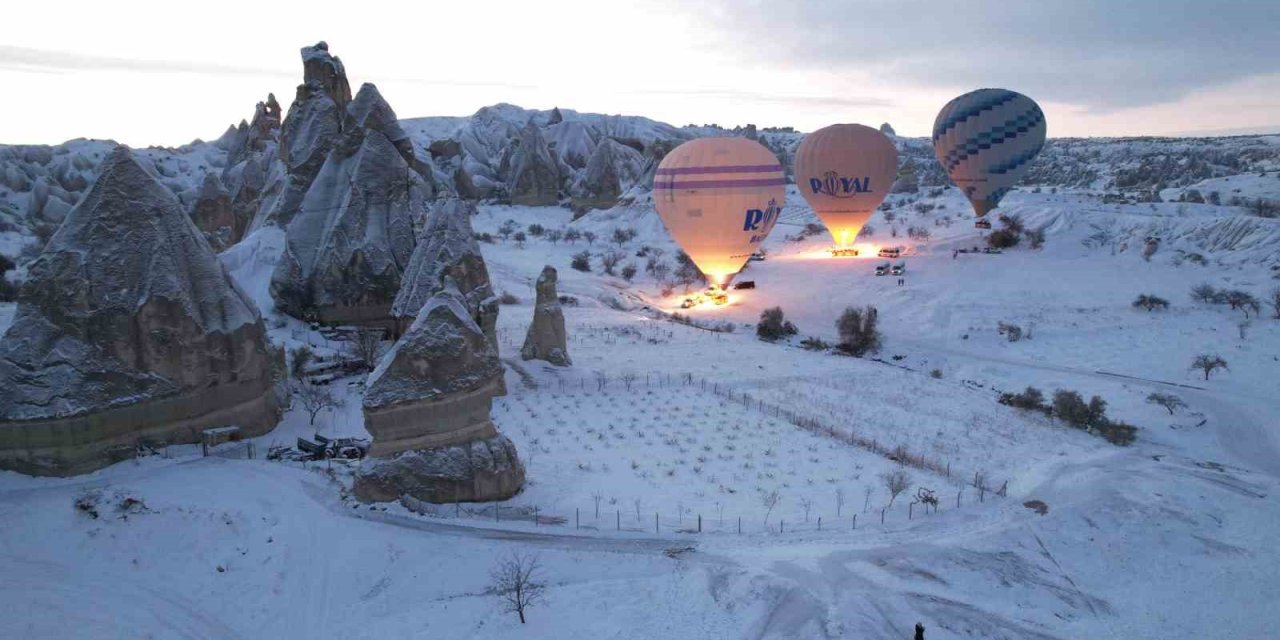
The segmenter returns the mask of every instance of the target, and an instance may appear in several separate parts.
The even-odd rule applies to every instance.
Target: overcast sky
[[[416,2],[392,8],[375,2],[117,2],[64,0],[7,4],[0,40],[0,143],[54,143],[77,137],[110,138],[133,145],[172,145],[215,137],[273,91],[286,109],[301,78],[300,47],[324,39],[344,62],[354,91],[363,82],[374,82],[400,116],[467,115],[488,104],[508,102],[531,108],[569,107],[582,111],[644,115],[679,125],[694,123],[789,125],[808,131],[834,122],[891,123],[901,135],[927,135],[938,110],[952,96],[989,85],[1017,90],[1039,101],[1047,114],[1050,136],[1280,132],[1280,1],[1102,0],[867,0],[863,1],[779,0],[757,2],[654,0]]]

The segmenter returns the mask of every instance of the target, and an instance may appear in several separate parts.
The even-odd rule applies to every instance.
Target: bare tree
[[[637,374],[633,371],[628,371],[621,374],[619,378],[623,383],[627,391],[631,390],[633,384],[637,378]]]
[[[292,385],[292,393],[309,416],[309,425],[314,427],[317,416],[324,411],[336,408],[340,405],[328,386],[318,385],[299,380]]]
[[[516,552],[499,561],[491,570],[491,589],[503,604],[506,611],[517,613],[522,624],[526,623],[525,611],[542,600],[545,590],[545,584],[538,581],[541,568],[537,557]]]
[[[1203,371],[1205,381],[1209,379],[1212,372],[1218,369],[1228,369],[1227,362],[1222,358],[1214,354],[1199,354],[1193,361],[1191,368]]]
[[[594,503],[595,515],[596,518],[599,518],[599,512],[600,504],[604,496],[598,491],[592,493],[592,498]]]
[[[1273,289],[1270,291],[1268,303],[1273,308],[1273,318],[1280,319],[1280,287]]]
[[[303,345],[290,351],[290,372],[293,377],[297,379],[302,379],[305,374],[307,366],[315,360],[315,354],[309,345]]]
[[[615,251],[610,251],[602,255],[601,259],[604,272],[609,275],[614,275],[614,269],[623,257],[623,254]]]
[[[812,500],[806,497],[802,497],[800,500],[800,504],[804,511],[805,515],[805,523],[809,522],[811,508],[813,505]]]
[[[841,516],[843,505],[844,505],[846,496],[843,488],[836,488],[836,495],[837,517]]]
[[[869,510],[869,504],[870,498],[875,488],[869,484],[864,487],[864,514]]]
[[[881,475],[882,480],[887,490],[890,494],[891,498],[887,506],[891,507],[897,496],[910,487],[912,480],[911,476],[904,470],[896,470]]]
[[[383,330],[377,328],[369,327],[358,327],[349,338],[348,350],[351,356],[365,367],[366,371],[371,371],[375,368],[382,353]]]
[[[585,231],[581,234],[583,239],[587,241],[589,245],[593,245],[594,241],[598,238],[597,234],[592,231]]]
[[[1157,392],[1153,392],[1147,396],[1146,401],[1151,404],[1155,404],[1165,408],[1173,416],[1176,410],[1188,406],[1179,396]]]
[[[767,507],[765,522],[765,526],[767,527],[769,518],[772,512],[781,500],[781,494],[776,490],[762,495],[762,504]]]
[[[661,284],[665,284],[671,271],[671,265],[665,261],[658,261],[653,267],[652,272],[656,280]]]

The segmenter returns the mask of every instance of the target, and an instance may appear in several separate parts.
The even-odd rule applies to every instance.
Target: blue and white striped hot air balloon
[[[945,105],[936,118],[932,137],[937,158],[955,185],[963,190],[980,218],[997,207],[1002,197],[1015,186],[1044,145],[1046,137],[1046,123],[1044,114],[1038,105],[1025,95],[1004,89],[984,88],[961,95]]]

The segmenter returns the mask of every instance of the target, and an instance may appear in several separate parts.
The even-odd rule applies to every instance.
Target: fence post
[[[501,506],[496,503],[495,504],[495,521],[500,522],[500,507]]]
[[[961,504],[961,498],[962,490],[957,492],[957,499],[956,501],[957,509],[960,508]]]
[[[909,520],[913,519],[913,511],[914,501],[913,503],[909,503]]]
[[[579,508],[575,507],[575,530],[576,530],[580,529],[579,520]]]
[[[883,526],[885,519],[885,513],[887,509],[887,506],[886,508],[882,508],[881,513],[881,523]]]
[[[460,502],[455,501],[455,518],[460,518]]]
[[[697,519],[697,529],[698,533],[702,533],[702,519],[701,514],[698,514]]]
[[[656,511],[655,514],[655,534],[659,534],[659,515]]]
[[[616,530],[620,532],[620,510],[616,510]]]
[[[817,530],[821,532],[822,519],[820,515],[817,520]]]
[[[741,535],[741,518],[740,515],[737,519],[737,533]]]
[[[852,529],[856,531],[856,523],[857,515],[856,512],[853,516],[852,521]]]

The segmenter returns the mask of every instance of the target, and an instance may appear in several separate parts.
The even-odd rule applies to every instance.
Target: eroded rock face
[[[567,366],[571,364],[567,349],[567,341],[563,311],[559,301],[556,288],[557,272],[555,268],[549,265],[544,267],[536,283],[536,301],[533,319],[520,354],[524,360],[541,359],[558,366]]]
[[[439,503],[505,500],[517,494],[522,487],[525,473],[514,446],[506,436],[498,435],[464,444],[431,449],[406,451],[384,459],[366,460],[359,470],[355,485],[355,496],[365,502],[395,501],[406,495],[428,502]]]
[[[392,138],[407,141],[392,112],[373,85],[365,83],[356,99],[349,104],[345,127],[299,204],[297,212],[286,228],[287,247],[272,278],[271,293],[280,309],[291,315],[332,323],[391,324],[390,311],[415,244],[414,220],[422,217],[432,188],[410,165],[413,156]]]
[[[558,166],[537,126],[531,121],[521,131],[503,162],[500,171],[508,176],[507,187],[512,204],[534,206],[554,205],[558,202],[561,179]]]
[[[278,415],[274,391],[275,360],[256,306],[231,282],[206,241],[169,190],[149,174],[127,149],[119,147],[104,162],[101,175],[31,267],[13,323],[0,341],[0,466],[30,473],[63,475],[93,470],[119,459],[122,451],[131,452],[137,441],[193,442],[202,428],[235,424],[251,436],[274,428]]]
[[[607,209],[616,205],[623,192],[625,183],[634,183],[644,171],[646,161],[640,153],[627,146],[610,139],[606,139],[596,146],[580,178],[575,182],[570,191],[574,210],[582,213],[591,209]]]
[[[406,333],[385,356],[368,379],[363,404],[366,427],[374,439],[369,455],[383,459],[363,465],[356,479],[356,494],[366,500],[392,500],[404,494],[435,502],[506,499],[518,491],[525,475],[512,445],[498,433],[490,418],[492,398],[502,393],[503,369],[494,345],[473,318],[455,281],[446,275],[443,288],[427,301]]]
[[[204,232],[209,243],[217,252],[238,241],[240,236],[236,235],[236,223],[231,204],[231,197],[223,185],[220,176],[214,172],[205,175],[201,190],[195,203],[192,214],[193,220],[199,229]]]
[[[496,345],[496,322],[499,308],[479,245],[474,236],[470,220],[476,210],[474,203],[455,198],[437,200],[428,215],[427,223],[405,271],[401,287],[392,305],[392,313],[401,332],[410,325],[424,305],[444,288],[445,277],[451,278],[458,287],[468,311],[492,343]]]

